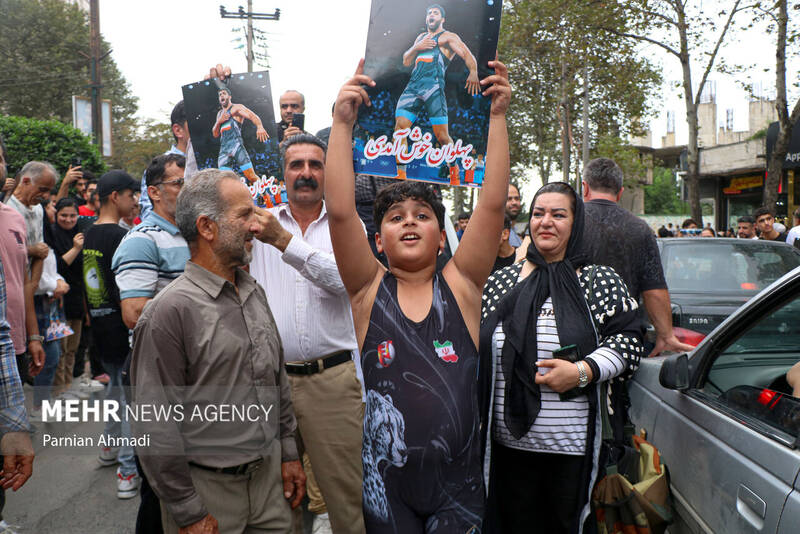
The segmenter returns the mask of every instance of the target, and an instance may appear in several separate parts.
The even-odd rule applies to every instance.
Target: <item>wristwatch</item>
[[[583,361],[579,361],[574,364],[578,367],[579,377],[578,388],[582,388],[587,386],[589,382],[588,374],[587,374],[585,365]]]
[[[32,341],[37,341],[41,343],[44,343],[45,338],[43,337],[45,336],[37,335],[29,335],[27,339],[28,343]]]

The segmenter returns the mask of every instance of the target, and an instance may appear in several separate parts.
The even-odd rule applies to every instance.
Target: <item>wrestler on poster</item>
[[[365,59],[365,71],[377,84],[367,89],[372,105],[359,110],[358,125],[354,134],[354,156],[356,173],[417,180],[442,184],[480,187],[483,179],[491,100],[481,95],[479,80],[491,74],[487,63],[495,58],[502,6],[501,0],[410,0],[402,2],[391,0],[372,0],[372,4]]]
[[[273,109],[269,72],[233,74],[225,83],[216,78],[182,86],[189,128],[198,168],[216,168],[235,171],[248,187],[256,204],[265,207],[271,207],[286,201],[281,162]]]

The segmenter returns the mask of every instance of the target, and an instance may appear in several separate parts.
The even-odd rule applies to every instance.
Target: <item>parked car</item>
[[[761,533],[796,534],[800,528],[800,398],[793,396],[786,372],[800,361],[800,268],[797,268],[752,298],[711,332],[691,353],[644,359],[630,384],[631,418],[637,430],[644,429],[668,466],[677,514],[677,523],[669,528],[670,534],[710,532],[721,533]]]
[[[800,250],[784,243],[766,241],[723,238],[668,238],[658,240],[662,263],[670,294],[674,327],[680,327],[676,332],[677,336],[688,343],[695,344],[738,308],[761,290],[782,276],[800,265]]]

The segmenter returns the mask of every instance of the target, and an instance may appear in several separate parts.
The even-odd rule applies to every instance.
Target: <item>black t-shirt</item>
[[[505,267],[509,266],[513,264],[516,257],[516,248],[513,253],[507,257],[497,256],[496,260],[492,269],[492,273],[493,273]]]
[[[49,229],[45,236],[45,241],[53,250],[56,258],[58,271],[70,288],[63,298],[65,314],[68,319],[82,319],[86,313],[84,302],[82,256],[81,252],[68,265],[62,257],[73,248],[73,238],[79,229],[64,230],[55,224],[45,226]]]
[[[94,224],[86,233],[82,254],[83,262],[84,286],[91,317],[101,317],[120,312],[120,304],[119,291],[115,281],[115,277],[111,267],[113,256],[122,239],[128,232],[116,223]]]
[[[771,240],[771,241],[782,242],[786,242],[787,236],[788,236],[788,232],[782,232],[784,233],[779,233],[777,237]]]
[[[651,228],[643,221],[615,203],[607,200],[593,200],[585,203],[585,219],[584,246],[593,263],[612,267],[624,280],[632,296],[638,300],[643,291],[667,288],[656,240]]]

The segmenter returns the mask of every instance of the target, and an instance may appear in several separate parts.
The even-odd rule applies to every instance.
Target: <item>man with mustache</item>
[[[299,442],[307,453],[329,514],[330,527],[323,527],[326,523],[324,514],[316,516],[314,532],[359,533],[364,533],[361,502],[361,449],[363,409],[361,388],[354,359],[357,348],[349,301],[332,252],[327,213],[323,199],[326,144],[307,132],[284,138],[281,147],[288,204],[259,212],[261,230],[254,245],[250,272],[264,288],[280,333],[298,426]]]

